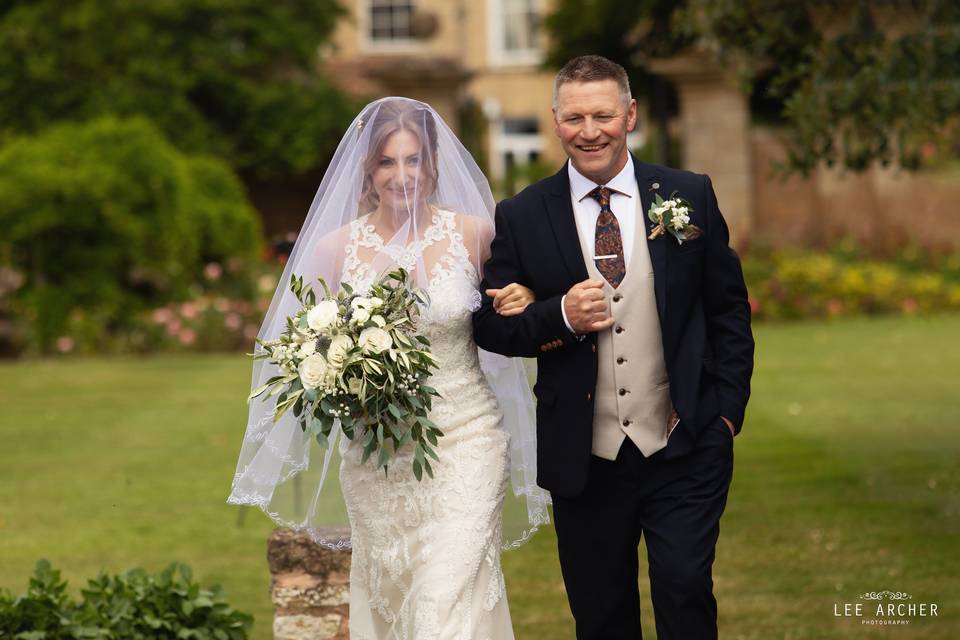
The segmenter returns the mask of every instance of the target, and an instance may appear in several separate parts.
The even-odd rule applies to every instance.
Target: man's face
[[[597,81],[564,83],[559,87],[557,105],[554,113],[556,132],[564,149],[574,166],[581,174],[599,184],[604,184],[614,177],[624,166],[628,157],[626,137],[636,126],[636,101],[632,99],[625,105],[616,80],[609,79]]]

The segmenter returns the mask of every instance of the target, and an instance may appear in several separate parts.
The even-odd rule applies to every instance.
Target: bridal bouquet
[[[263,350],[254,359],[268,359],[280,372],[250,394],[248,402],[260,396],[276,397],[274,421],[291,409],[303,432],[327,449],[335,421],[339,421],[345,437],[363,442],[363,463],[376,453],[377,467],[387,471],[391,455],[410,442],[414,445],[413,472],[419,481],[424,471],[433,478],[429,458],[438,459],[433,448],[443,433],[427,416],[437,391],[425,383],[438,364],[429,350],[429,339],[416,333],[418,303],[427,304],[426,292],[407,288],[407,272],[401,269],[384,275],[365,295],[359,295],[345,282],[335,297],[324,280],[319,280],[326,294],[319,302],[310,285],[304,285],[302,277],[291,276],[290,287],[303,307],[287,320],[285,331],[276,340],[256,340]]]

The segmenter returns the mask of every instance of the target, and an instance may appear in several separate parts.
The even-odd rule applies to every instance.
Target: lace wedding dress
[[[501,427],[501,413],[481,368],[473,339],[470,312],[480,279],[469,258],[453,212],[434,209],[431,224],[418,241],[408,246],[388,246],[364,217],[351,223],[343,268],[343,279],[363,291],[377,275],[364,256],[387,252],[397,265],[410,269],[428,263],[430,307],[423,311],[418,330],[428,337],[440,365],[430,382],[442,396],[436,399],[429,417],[445,432],[436,449],[441,461],[432,463],[435,477],[418,481],[412,473],[412,452],[399,452],[386,474],[369,461],[361,464],[362,445],[346,439],[342,440],[340,478],[352,530],[350,624],[352,640],[511,640],[513,635],[500,563],[502,510],[509,472],[509,436]]]

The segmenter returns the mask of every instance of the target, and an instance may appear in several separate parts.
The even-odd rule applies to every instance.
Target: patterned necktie
[[[616,217],[610,207],[610,197],[612,193],[618,193],[605,186],[598,186],[587,195],[597,201],[600,205],[601,211],[596,223],[595,236],[595,263],[598,270],[613,288],[617,288],[625,276],[625,262],[620,227]]]

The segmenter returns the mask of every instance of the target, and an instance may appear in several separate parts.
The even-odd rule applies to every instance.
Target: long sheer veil
[[[301,276],[321,293],[317,278],[323,278],[335,291],[346,274],[367,284],[377,275],[400,265],[410,271],[414,286],[425,288],[438,275],[471,279],[470,295],[454,300],[433,300],[432,305],[471,311],[479,306],[481,293],[475,289],[492,240],[494,201],[488,182],[471,156],[429,104],[391,96],[365,106],[344,135],[321,182],[258,334],[261,340],[276,339],[300,304],[287,286],[292,273]],[[338,481],[340,454],[336,437],[326,451],[305,436],[289,412],[278,421],[273,420],[272,401],[258,398],[250,404],[248,421],[228,503],[259,506],[276,524],[306,531],[318,544],[340,547],[350,545],[341,534],[348,521]],[[549,495],[536,485],[535,407],[523,361],[479,350],[479,361],[503,414],[502,427],[510,434],[510,478],[504,510],[503,547],[521,546],[548,518]],[[253,366],[252,390],[277,373],[276,366],[259,359]],[[446,256],[458,252],[460,260],[452,263]]]

